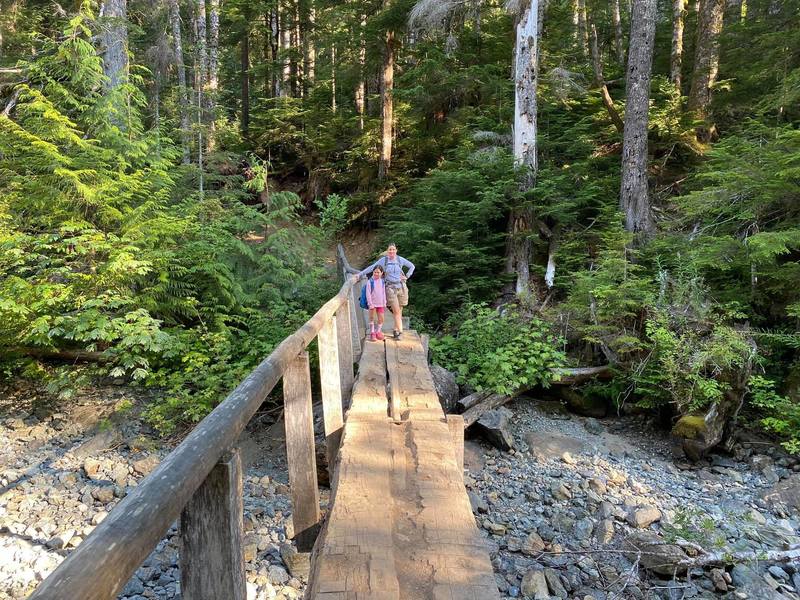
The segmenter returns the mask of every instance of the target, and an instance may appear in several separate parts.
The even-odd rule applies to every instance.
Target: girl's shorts
[[[374,310],[375,310],[377,314],[384,314],[385,312],[385,307],[374,307],[373,311]]]

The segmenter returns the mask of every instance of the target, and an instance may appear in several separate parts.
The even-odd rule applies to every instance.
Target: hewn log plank
[[[115,597],[164,535],[195,491],[205,479],[223,452],[235,443],[244,427],[280,378],[288,365],[316,336],[323,323],[331,318],[348,297],[354,284],[351,279],[344,284],[337,295],[326,303],[315,315],[293,334],[287,338],[218,406],[214,409],[156,469],[126,496],[109,515],[30,596],[31,600],[74,598],[85,600],[104,600]]]
[[[343,423],[343,396],[342,392],[339,353],[339,341],[337,331],[337,320],[333,318],[321,328],[317,337],[318,346],[324,429],[327,449],[326,453],[328,469],[332,469],[340,442]]]
[[[452,439],[455,453],[456,462],[463,477],[464,465],[464,420],[462,415],[451,415],[446,415],[446,419]]]
[[[342,306],[336,313],[336,322],[339,354],[340,379],[344,410],[349,406],[354,382],[354,366],[350,312],[350,300],[347,304]]]
[[[242,471],[240,454],[237,448],[221,458],[187,504],[181,515],[181,594],[185,600],[217,600],[223,598],[234,600],[246,600],[247,594],[242,541],[243,527]]]
[[[292,518],[298,550],[302,552],[310,551],[316,538],[320,517],[316,467],[311,386],[308,352],[302,351],[288,367],[283,375],[284,405],[284,413],[287,461],[292,500]]]

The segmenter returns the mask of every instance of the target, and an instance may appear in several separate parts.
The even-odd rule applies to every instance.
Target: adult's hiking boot
[[[393,332],[392,336],[395,340],[400,339],[401,335],[401,332],[398,330],[393,330]]]

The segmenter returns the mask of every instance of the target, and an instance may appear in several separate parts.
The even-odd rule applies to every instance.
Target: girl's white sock
[[[370,333],[374,333],[375,331],[375,324],[372,322],[370,322]]]

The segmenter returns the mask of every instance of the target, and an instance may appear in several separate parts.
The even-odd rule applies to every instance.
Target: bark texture
[[[183,54],[181,22],[178,0],[170,0],[169,4],[170,14],[170,20],[176,64],[178,84],[178,97],[180,116],[182,159],[183,164],[190,164],[190,126],[189,101],[187,88],[186,73]]]
[[[657,0],[637,0],[632,7],[626,88],[626,106],[624,124],[621,179],[620,206],[625,215],[625,226],[627,230],[639,234],[650,234],[654,228],[650,207],[647,173],[648,151],[649,96],[657,10]]]
[[[313,2],[309,1],[305,9],[303,33],[304,65],[304,72],[303,89],[304,95],[307,95],[313,86],[315,81],[316,61],[315,27],[316,23],[316,11]]]
[[[698,118],[705,120],[708,115],[708,109],[711,99],[711,89],[716,80],[719,62],[719,37],[722,29],[724,12],[724,0],[700,0],[698,12],[698,28],[695,60],[687,106],[688,110],[695,113]],[[698,131],[699,137],[703,137],[704,132]]]
[[[250,112],[250,103],[249,99],[250,93],[250,61],[249,26],[246,25],[242,36],[240,52],[241,66],[240,70],[241,86],[241,102],[240,125],[243,136],[247,137],[249,132]]]
[[[128,71],[128,41],[127,18],[127,0],[107,0],[101,5],[100,16],[102,24],[101,39],[103,46],[103,65],[104,73],[108,79],[106,85],[109,90],[117,87],[127,79]]]
[[[687,0],[673,0],[673,27],[670,66],[670,78],[677,88],[680,92],[681,86],[681,75],[683,52],[684,19],[685,17]]]
[[[623,33],[621,17],[620,4],[620,0],[613,0],[612,5],[612,18],[614,30],[614,42],[617,59],[620,65],[624,65],[625,61],[625,52],[623,38]]]
[[[366,27],[366,14],[362,13],[359,28],[358,80],[355,92],[355,101],[356,111],[359,117],[359,129],[363,131],[364,127],[365,100],[366,94],[365,72],[366,58],[366,45],[364,35],[364,31]]]
[[[537,0],[532,0],[522,8],[516,26],[514,79],[515,77],[514,153],[515,161],[527,170],[523,186],[527,189],[532,188],[537,168],[537,150],[536,146],[537,122],[539,8]],[[531,233],[534,217],[530,207],[524,206],[512,211],[509,220],[509,245],[507,257],[507,270],[516,275],[515,291],[517,295],[524,295],[531,292],[530,270],[529,264],[531,251]]]
[[[213,150],[215,143],[215,133],[216,105],[218,89],[219,45],[219,0],[209,0],[208,48],[209,56],[209,67],[206,99],[207,103],[207,115],[209,126],[207,137],[207,145],[209,150]]]
[[[381,81],[382,115],[381,142],[381,148],[378,171],[378,180],[384,180],[387,176],[391,165],[393,136],[393,97],[394,77],[395,31],[387,31],[385,37],[385,47]]]

